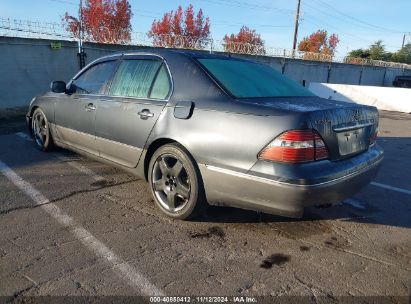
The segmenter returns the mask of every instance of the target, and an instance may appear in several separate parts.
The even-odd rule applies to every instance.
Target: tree
[[[382,40],[378,40],[369,47],[368,51],[370,55],[369,58],[373,60],[383,60],[387,58],[388,57],[385,50],[385,45],[383,45]]]
[[[257,33],[254,29],[251,29],[246,26],[242,26],[238,34],[225,35],[223,39],[224,43],[224,50],[227,52],[240,53],[265,54],[264,42],[261,38],[261,35]]]
[[[328,37],[327,31],[323,30],[319,30],[314,32],[309,36],[304,38],[299,42],[298,46],[298,50],[306,52],[318,53],[322,55],[326,55],[333,56],[336,48],[340,40],[336,34],[332,34]]]
[[[131,40],[131,27],[130,20],[132,15],[131,8],[128,0],[86,0],[81,13],[81,21],[84,38],[86,40],[105,43],[124,43]],[[73,36],[78,38],[79,36],[80,23],[78,18],[71,16],[66,12],[62,19],[67,31],[71,32]]]
[[[392,53],[385,50],[385,46],[380,39],[372,44],[366,49],[362,49],[352,50],[348,55],[350,62],[361,63],[361,60],[355,60],[352,58],[357,58],[387,61],[402,62],[406,63],[407,58],[407,46],[396,52]],[[409,48],[408,52],[411,52],[411,44],[408,48]]]
[[[402,63],[411,64],[411,43],[408,43],[398,51],[392,54],[391,59],[392,61]]]
[[[163,47],[175,47],[199,49],[204,48],[207,42],[205,41],[210,35],[210,22],[208,17],[204,17],[202,9],[201,9],[195,14],[193,7],[191,4],[183,11],[181,6],[174,12],[172,11],[165,13],[162,19],[153,21],[151,28],[147,35],[151,38],[153,38],[153,42],[154,46]]]
[[[368,49],[355,49],[357,50],[352,50],[348,55],[348,57],[359,58],[361,58],[366,59],[370,57],[370,53]]]

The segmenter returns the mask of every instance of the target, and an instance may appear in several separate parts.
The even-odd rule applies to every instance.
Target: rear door
[[[98,110],[96,118],[96,140],[101,158],[102,157],[128,167],[136,167],[147,139],[154,125],[166,104],[171,91],[171,79],[165,62],[157,56],[139,55],[125,55],[120,64],[106,93],[105,98],[100,99],[98,103]]]
[[[95,139],[95,121],[98,104],[98,100],[103,96],[102,94],[105,90],[108,82],[114,71],[116,64],[116,60],[109,60],[97,63],[91,66],[71,81],[71,86],[75,85],[75,91],[72,95],[64,94],[58,98],[55,109],[55,121],[58,140],[72,146],[90,153],[99,155]]]

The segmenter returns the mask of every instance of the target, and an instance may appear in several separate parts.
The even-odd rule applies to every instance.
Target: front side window
[[[300,96],[315,96],[312,93],[299,84],[287,78],[280,73],[266,65],[251,62],[227,59],[215,59],[207,58],[198,60],[235,98],[283,97]]]
[[[154,79],[162,62],[158,60],[137,59],[130,59],[126,60],[123,60],[118,69],[114,77],[110,88],[109,95],[114,96],[144,98],[148,98],[149,92]]]
[[[76,79],[74,81],[76,88],[76,93],[85,94],[101,94],[104,89],[114,70],[115,65],[117,61],[106,61],[92,66],[84,72]]]

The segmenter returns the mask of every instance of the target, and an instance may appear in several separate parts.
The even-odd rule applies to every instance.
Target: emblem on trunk
[[[359,109],[355,109],[354,111],[353,109],[352,116],[353,120],[359,120],[361,117],[361,111]]]
[[[313,123],[318,124],[330,124],[331,122],[331,120],[325,119],[321,119],[317,120]]]

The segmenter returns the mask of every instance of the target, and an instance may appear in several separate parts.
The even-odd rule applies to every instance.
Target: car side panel
[[[96,122],[96,138],[101,157],[118,163],[127,167],[136,167],[147,139],[156,121],[165,105],[165,101],[141,100],[130,98],[106,96],[99,101]],[[143,119],[138,113],[146,109],[154,116]]]
[[[55,109],[55,124],[57,140],[62,141],[67,144],[94,154],[98,154],[95,141],[95,120],[99,96],[95,95],[78,95],[76,94],[70,95],[65,94],[56,100]],[[94,105],[96,109],[91,111],[86,108],[90,104]]]
[[[158,138],[169,138],[175,140],[183,145],[193,156],[198,163],[218,166],[235,170],[246,172],[256,163],[258,153],[278,134],[287,129],[300,128],[308,127],[303,125],[304,120],[295,114],[291,115],[284,112],[276,116],[263,116],[242,114],[234,112],[227,112],[210,110],[202,108],[201,101],[196,104],[192,116],[188,119],[178,119],[174,117],[174,106],[167,106],[160,117],[151,134],[148,143],[152,142]]]

